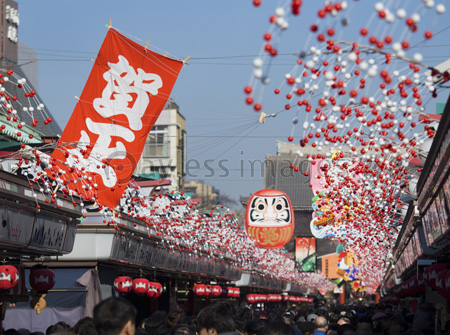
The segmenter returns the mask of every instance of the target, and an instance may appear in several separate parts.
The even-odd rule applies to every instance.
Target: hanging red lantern
[[[227,287],[227,292],[228,290],[227,295],[227,297],[233,297],[234,293],[234,287]]]
[[[199,296],[203,296],[206,295],[206,285],[202,284],[195,284],[193,288],[194,293]]]
[[[33,290],[40,292],[46,292],[53,288],[55,284],[55,275],[53,271],[44,266],[40,265],[35,265],[30,269],[29,280],[30,285]]]
[[[221,295],[222,291],[222,289],[220,285],[214,285],[213,287],[212,285],[212,290],[211,295],[215,297],[217,297]]]
[[[447,273],[445,279],[445,285],[444,285],[446,289],[448,295],[449,294],[450,296],[450,271],[447,271]]]
[[[131,278],[127,276],[120,276],[116,278],[115,277],[114,283],[113,285],[115,290],[121,293],[127,293],[131,291],[133,282],[132,278]]]
[[[150,298],[158,298],[162,293],[162,286],[160,283],[156,282],[149,282],[149,288],[146,294]]]
[[[244,221],[245,229],[250,238],[254,241],[256,247],[270,249],[281,249],[292,237],[295,226],[294,215],[291,203],[288,197],[285,193],[278,190],[266,189],[254,193],[250,198],[247,207]]]
[[[205,286],[205,294],[206,296],[210,296],[212,292],[212,286],[208,284],[206,285]]]
[[[448,278],[450,271],[450,270],[442,270],[438,275],[435,282],[436,288],[436,289],[440,295],[446,299],[450,299],[450,295],[446,287],[446,278]]]
[[[19,273],[17,268],[11,265],[0,265],[0,290],[8,290],[15,287],[18,283],[19,281]]]
[[[256,295],[254,294],[248,294],[246,297],[247,302],[251,304],[256,302]]]
[[[148,292],[149,286],[149,280],[145,278],[135,278],[132,283],[132,287],[133,291],[137,294],[145,294]]]
[[[233,298],[238,298],[240,295],[240,289],[238,288],[234,288]]]
[[[431,287],[431,288],[436,289],[436,279],[439,273],[444,270],[447,269],[448,264],[446,263],[436,263],[424,269],[424,279],[426,284]]]

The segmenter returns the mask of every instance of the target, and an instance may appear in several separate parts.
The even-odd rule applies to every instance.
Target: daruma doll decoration
[[[254,193],[250,198],[246,210],[244,223],[246,232],[255,243],[256,247],[269,249],[281,249],[292,237],[295,226],[294,216],[291,203],[287,195],[279,190],[269,189],[265,189]]]

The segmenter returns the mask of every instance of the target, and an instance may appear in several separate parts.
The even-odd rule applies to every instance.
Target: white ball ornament
[[[284,17],[286,13],[285,12],[284,8],[280,7],[278,7],[277,9],[276,7],[275,14],[278,17]]]
[[[325,74],[325,79],[330,80],[332,80],[334,78],[334,74],[330,71],[327,71]]]
[[[412,20],[416,23],[420,22],[421,17],[420,16],[419,14],[415,13],[411,15]]]
[[[374,9],[378,12],[382,11],[384,8],[384,6],[382,2],[378,2],[374,5]]]
[[[369,69],[368,74],[370,77],[375,77],[377,74],[377,69],[372,67],[372,68]]]
[[[417,62],[421,62],[423,59],[423,57],[421,53],[415,53],[413,56],[414,61]]]
[[[438,4],[436,7],[436,11],[438,14],[442,14],[445,13],[446,9],[444,5],[442,4]]]
[[[262,69],[256,69],[253,71],[253,75],[254,77],[259,79],[262,78],[263,74],[263,73]]]
[[[347,56],[347,58],[348,60],[352,62],[355,62],[357,60],[357,56],[356,53],[352,52]]]
[[[385,19],[387,23],[393,23],[395,20],[395,16],[393,14],[389,12],[389,13],[386,14],[386,18]]]
[[[402,19],[406,17],[407,13],[405,9],[401,8],[399,9],[398,9],[396,13],[397,17],[397,18]]]
[[[263,66],[263,60],[260,58],[255,58],[253,62],[253,66],[256,68],[259,68]]]

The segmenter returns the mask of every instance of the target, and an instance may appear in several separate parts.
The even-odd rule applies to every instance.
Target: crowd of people
[[[450,324],[448,321],[444,331],[434,332],[434,319],[432,306],[425,304],[420,305],[415,314],[399,308],[394,309],[390,306],[381,304],[374,305],[333,306],[326,303],[312,307],[291,306],[287,308],[272,306],[268,309],[263,311],[257,308],[250,308],[246,307],[238,308],[227,302],[217,302],[202,309],[197,316],[179,309],[168,313],[164,311],[156,311],[149,317],[136,323],[137,310],[128,300],[118,297],[114,297],[102,301],[94,308],[94,318],[83,318],[73,327],[63,322],[59,322],[49,327],[45,333],[37,332],[32,333],[24,329],[15,330],[10,329],[3,332],[7,335],[190,335],[372,335],[430,335],[439,334],[450,335]]]

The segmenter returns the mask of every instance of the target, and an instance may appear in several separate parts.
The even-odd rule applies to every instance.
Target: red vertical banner
[[[101,47],[81,96],[51,158],[51,162],[47,175],[68,187],[73,193],[112,208],[116,207],[128,183],[141,156],[148,134],[158,118],[169,96],[184,62],[166,57],[151,51],[136,43],[110,28]]]

